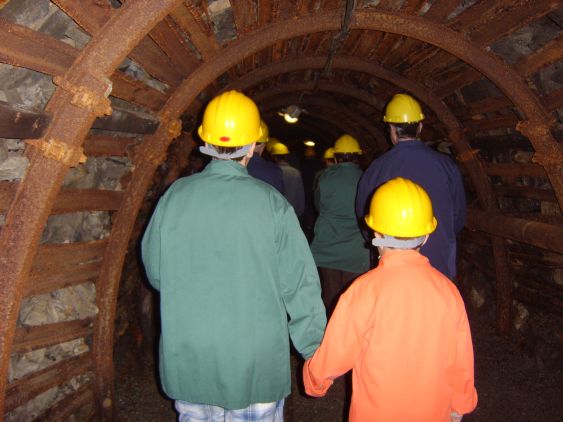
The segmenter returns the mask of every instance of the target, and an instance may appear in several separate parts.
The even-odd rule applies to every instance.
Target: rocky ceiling
[[[506,272],[506,250],[497,237],[516,239],[541,248],[563,252],[559,210],[563,203],[562,156],[563,69],[562,0],[230,0],[192,1],[168,0],[0,0],[0,138],[26,139],[24,177],[12,178],[0,184],[0,208],[4,218],[0,240],[0,288],[1,339],[0,398],[5,394],[9,355],[16,332],[18,304],[24,296],[40,238],[50,214],[80,210],[114,210],[111,233],[105,245],[97,281],[99,314],[92,333],[94,339],[93,364],[97,375],[95,392],[99,404],[111,396],[111,354],[116,296],[123,264],[136,219],[159,168],[167,167],[170,179],[179,174],[194,140],[202,109],[210,98],[226,89],[240,89],[256,101],[272,135],[299,151],[305,138],[313,138],[323,149],[345,131],[357,137],[371,157],[390,148],[381,118],[384,105],[396,92],[409,92],[422,102],[426,116],[424,139],[450,153],[462,166],[474,207],[467,225],[492,234],[499,278]],[[79,167],[86,157],[117,156],[130,158],[135,166],[125,191],[113,192],[60,190],[70,168]],[[552,202],[555,211],[547,217],[542,212],[508,220],[499,213],[499,198],[516,193],[529,199]],[[279,110],[294,103],[306,110],[297,124],[288,126],[278,115]],[[509,184],[518,176],[540,177],[541,188]],[[506,163],[495,162],[494,151],[501,150],[509,157]]]

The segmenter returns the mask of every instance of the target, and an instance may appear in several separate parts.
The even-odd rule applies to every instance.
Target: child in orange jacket
[[[356,280],[341,297],[330,320],[321,345],[312,358],[306,361],[303,370],[304,383],[307,394],[318,397],[324,396],[334,379],[352,369],[353,389],[349,422],[391,422],[398,421],[441,422],[460,421],[463,414],[470,412],[476,407],[477,395],[474,384],[473,351],[470,330],[463,301],[455,285],[428,262],[418,251],[438,224],[433,214],[431,201],[423,188],[408,179],[396,178],[382,185],[374,194],[366,222],[374,231],[375,237],[372,243],[378,248],[380,255],[379,265]]]

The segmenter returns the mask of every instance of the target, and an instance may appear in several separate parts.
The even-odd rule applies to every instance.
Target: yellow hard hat
[[[323,155],[323,159],[333,159],[334,157],[334,149],[335,148],[331,147],[327,149],[326,149]]]
[[[262,135],[261,136],[256,142],[259,143],[267,143],[269,140],[269,131],[268,127],[265,122],[261,120]]]
[[[413,123],[418,122],[424,119],[424,115],[422,112],[420,104],[412,96],[405,94],[396,94],[388,104],[386,108],[384,118],[383,117],[384,122],[393,123]]]
[[[225,92],[212,99],[205,110],[202,123],[198,129],[198,133],[202,140],[206,142],[217,146],[234,147],[244,146],[252,143],[256,141],[262,136],[263,130],[261,127],[259,111],[256,105],[250,98],[239,92],[234,90]]]
[[[270,154],[272,150],[272,149],[275,144],[280,142],[280,140],[276,138],[272,137],[270,137],[266,144],[266,149]]]
[[[361,154],[362,152],[359,143],[355,138],[348,134],[344,134],[337,139],[334,145],[334,154],[345,153],[350,153]]]
[[[365,218],[367,225],[374,230],[379,233],[396,237],[417,237],[432,233],[437,225],[437,221],[433,214],[432,203],[426,191],[419,185],[408,179],[398,177],[383,184],[376,190],[371,200],[369,213]]]
[[[273,155],[285,155],[289,154],[289,150],[287,146],[279,141],[273,145],[271,151],[269,152]]]

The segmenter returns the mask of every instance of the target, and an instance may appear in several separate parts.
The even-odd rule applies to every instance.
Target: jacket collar
[[[247,168],[241,164],[235,161],[213,159],[208,163],[203,172],[212,174],[231,175],[233,176],[236,175],[240,176],[244,175],[248,175]]]

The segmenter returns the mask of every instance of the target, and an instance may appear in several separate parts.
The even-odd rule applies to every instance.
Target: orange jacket
[[[349,422],[397,421],[448,422],[452,411],[464,414],[473,410],[478,402],[474,384],[473,352],[470,330],[462,298],[453,283],[430,265],[427,258],[412,250],[392,250],[383,255],[377,268],[358,278],[341,297],[330,320],[321,345],[312,358],[306,361],[303,371],[306,393],[312,396],[323,396],[337,377],[353,369],[353,390]]]

